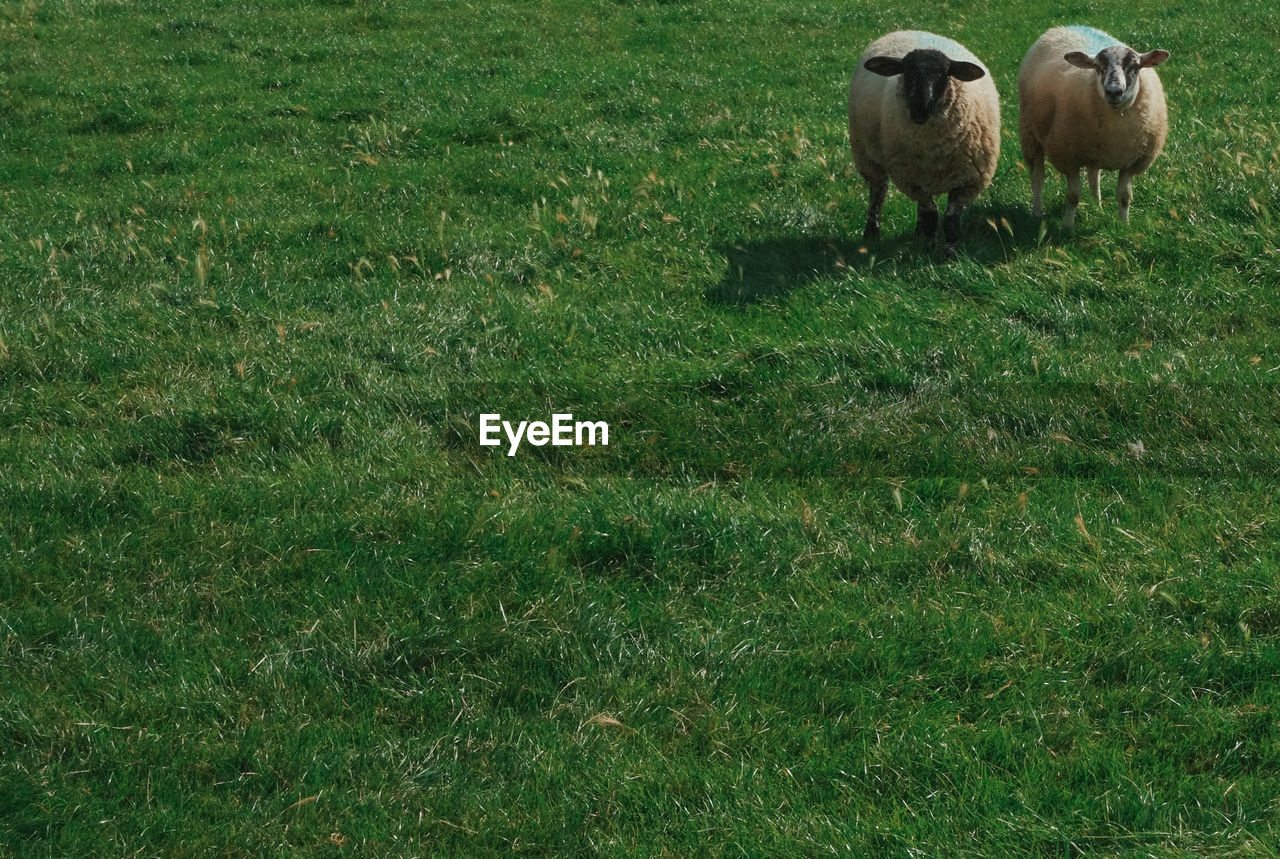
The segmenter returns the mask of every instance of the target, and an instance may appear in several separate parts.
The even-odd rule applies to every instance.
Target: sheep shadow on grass
[[[843,239],[824,237],[791,237],[738,242],[719,248],[726,258],[726,271],[720,282],[707,289],[705,299],[712,304],[745,305],[785,297],[796,288],[816,280],[838,276],[862,256],[860,243]]]
[[[815,281],[861,273],[866,275],[888,264],[901,276],[935,265],[947,265],[940,242],[931,249],[911,234],[911,223],[899,234],[885,234],[873,242],[862,242],[859,229],[846,236],[790,237],[736,242],[717,248],[726,257],[726,269],[721,281],[707,289],[704,296],[709,303],[723,305],[744,305],[786,298],[793,290]],[[1023,207],[999,205],[976,207],[966,213],[959,256],[987,267],[1007,263],[1036,246],[1043,238],[1038,224]]]

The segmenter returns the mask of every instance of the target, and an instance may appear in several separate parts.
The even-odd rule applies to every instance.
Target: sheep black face
[[[1101,93],[1107,104],[1118,110],[1125,110],[1133,104],[1139,92],[1139,76],[1142,69],[1158,66],[1170,57],[1169,51],[1155,50],[1140,54],[1125,46],[1111,46],[1092,57],[1080,51],[1070,52],[1063,57],[1071,65],[1096,72]]]
[[[903,75],[903,88],[910,120],[915,124],[922,125],[935,113],[947,90],[951,78],[962,81],[972,81],[981,78],[985,73],[981,67],[973,63],[962,61],[952,61],[942,52],[931,49],[915,49],[901,58],[874,57],[866,61],[865,68],[873,73],[887,77]]]

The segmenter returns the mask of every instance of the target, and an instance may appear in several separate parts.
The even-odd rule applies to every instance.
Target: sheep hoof
[[[944,250],[944,260],[948,262],[955,262],[958,258],[958,251],[956,245],[947,245]]]

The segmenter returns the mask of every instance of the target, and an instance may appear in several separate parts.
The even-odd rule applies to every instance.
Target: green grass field
[[[1280,853],[1280,94],[1280,27],[1270,1],[1110,4],[783,2],[336,0],[318,2],[8,0],[0,6],[0,856],[460,855],[1265,856]],[[892,193],[880,243],[860,243],[867,196],[848,156],[844,93],[858,55],[875,36],[909,26],[960,39],[991,67],[1003,99],[1005,142],[995,183],[966,214],[960,260],[949,264],[911,239],[915,206]],[[1112,173],[1069,235],[1059,232],[1064,183],[1051,173],[1044,229],[1032,216],[1015,130],[1017,64],[1042,30],[1062,22],[1098,25],[1142,49],[1163,48],[1172,127],[1165,154],[1136,182],[1132,223],[1116,221]],[[480,447],[480,414],[545,421],[556,411],[610,424],[608,447]]]

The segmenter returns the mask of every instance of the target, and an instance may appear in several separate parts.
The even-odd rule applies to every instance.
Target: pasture
[[[13,0],[0,6],[0,855],[826,855],[1273,855],[1280,850],[1280,194],[1280,28],[1271,2],[966,3],[361,0]],[[909,26],[959,39],[993,70],[1005,117],[995,183],[967,210],[957,262],[913,241],[914,205],[891,191],[881,241],[861,243],[867,194],[849,159],[844,98],[854,61],[875,36]],[[1051,170],[1040,224],[1017,142],[1017,64],[1042,30],[1064,22],[1097,25],[1142,50],[1164,48],[1171,131],[1163,156],[1136,181],[1131,224],[1116,220],[1113,173],[1062,233],[1063,180]],[[481,414],[608,422],[607,447],[481,447]]]

